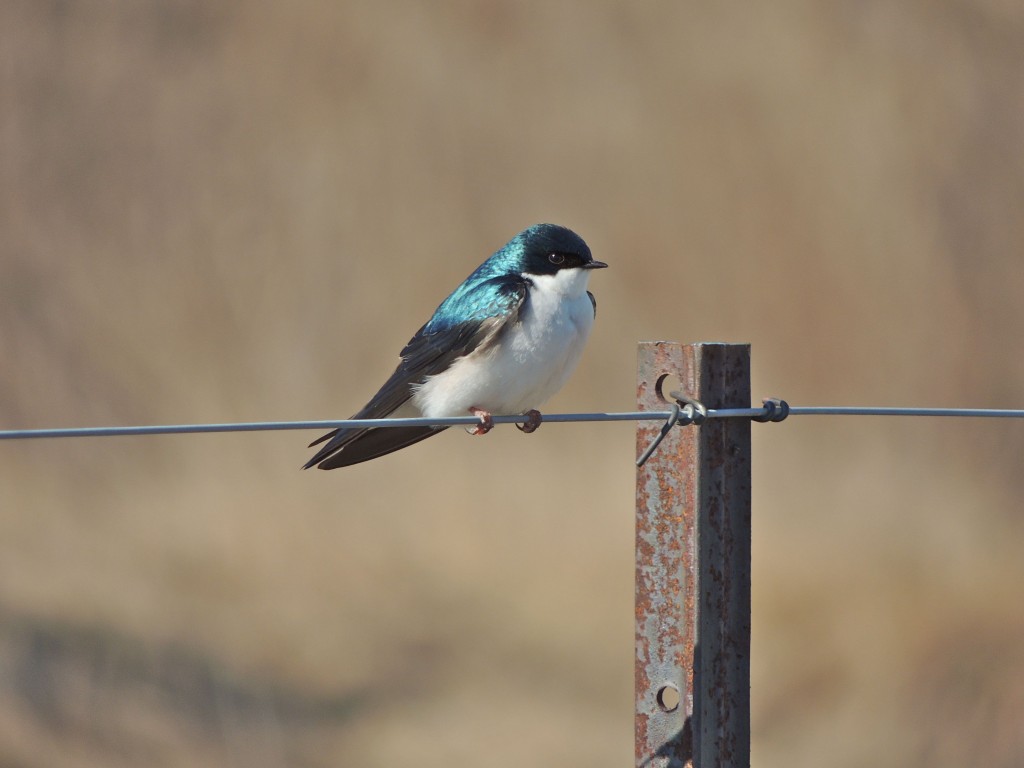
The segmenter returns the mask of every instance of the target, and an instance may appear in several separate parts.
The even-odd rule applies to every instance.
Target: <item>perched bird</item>
[[[533,433],[542,419],[537,409],[563,385],[578,362],[596,315],[596,301],[587,288],[591,271],[608,265],[594,260],[586,243],[567,227],[541,223],[524,230],[486,260],[448,296],[402,350],[399,367],[353,419],[476,416],[482,421],[470,434],[485,434],[493,427],[492,414],[529,416],[521,430]],[[337,428],[309,445],[326,444],[303,466],[330,469],[352,465],[388,454],[442,432],[446,427]]]

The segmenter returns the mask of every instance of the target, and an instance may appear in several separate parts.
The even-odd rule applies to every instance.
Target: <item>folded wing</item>
[[[356,419],[386,418],[410,400],[416,388],[429,378],[446,370],[455,360],[497,340],[508,325],[518,321],[519,312],[526,298],[528,282],[516,276],[492,279],[495,302],[475,313],[470,320],[448,321],[437,315],[419,330],[401,352],[401,361],[392,375],[367,405],[351,418]],[[322,469],[331,469],[356,464],[388,454],[444,431],[445,427],[384,427],[380,428],[340,428],[328,433],[311,443],[311,447],[327,442],[302,468],[307,469],[315,465]]]

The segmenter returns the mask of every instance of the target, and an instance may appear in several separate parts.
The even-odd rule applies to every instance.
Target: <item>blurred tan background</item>
[[[1024,143],[1024,6],[1017,2],[658,3],[97,2],[5,0],[0,14],[0,428],[348,417],[392,371],[399,348],[453,286],[519,229],[542,220],[573,226],[612,268],[594,276],[600,316],[580,370],[547,410],[632,410],[637,340],[752,342],[757,396],[781,395],[794,404],[1024,407]],[[379,461],[337,472],[299,472],[314,432],[2,442],[0,446],[0,764],[7,766],[620,766],[632,764],[633,425],[549,425],[529,439],[506,427],[481,440],[455,431]],[[795,418],[783,425],[755,426],[753,761],[759,767],[1024,765],[1023,425],[1014,422]]]

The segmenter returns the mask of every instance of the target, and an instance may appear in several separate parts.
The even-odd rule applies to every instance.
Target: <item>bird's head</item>
[[[537,224],[521,232],[512,239],[499,253],[504,255],[520,274],[539,276],[544,275],[554,275],[563,270],[587,270],[608,267],[605,263],[593,259],[589,248],[582,238],[572,231],[564,227],[552,224]]]

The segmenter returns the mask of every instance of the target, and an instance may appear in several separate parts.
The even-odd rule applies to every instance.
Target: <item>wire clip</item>
[[[790,407],[788,403],[780,398],[767,398],[762,401],[765,409],[765,413],[759,416],[755,416],[751,417],[753,421],[762,423],[773,422],[780,422],[786,419],[789,415]]]
[[[678,425],[686,426],[692,424],[700,426],[709,418],[708,409],[700,402],[677,391],[673,391],[668,394],[673,400],[669,417],[651,443],[636,462],[636,467],[642,467],[651,456],[671,429]],[[786,401],[779,398],[765,398],[763,402],[763,413],[749,417],[753,421],[764,423],[771,422],[780,422],[786,419],[790,412],[790,407]]]
[[[703,424],[707,418],[707,409],[702,403],[679,392],[673,390],[670,394],[674,401],[671,406],[671,411],[669,416],[659,433],[636,462],[636,467],[642,467],[654,452],[671,429],[678,424],[684,426],[692,424],[699,425]]]
[[[670,395],[682,408],[684,415],[679,422],[684,425],[694,424],[698,426],[702,425],[707,419],[708,415],[707,407],[699,401],[689,397],[678,391],[671,391]]]

